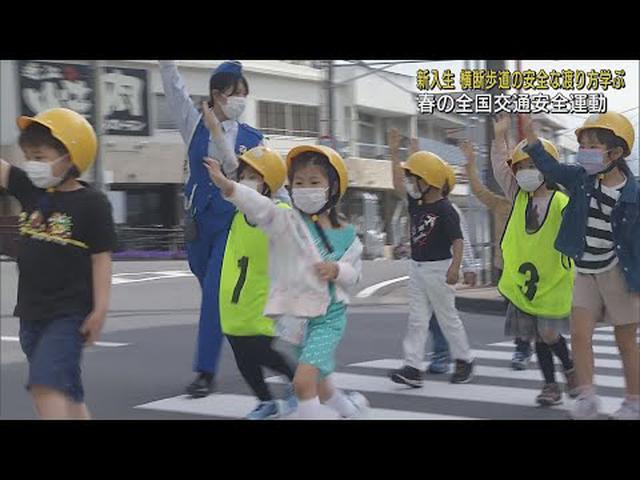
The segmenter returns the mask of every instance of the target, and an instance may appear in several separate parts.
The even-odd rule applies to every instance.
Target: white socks
[[[343,417],[350,417],[356,414],[358,410],[356,407],[341,390],[335,389],[333,396],[328,400],[324,403],[328,406],[339,413]]]
[[[319,398],[317,396],[307,400],[299,400],[297,410],[298,418],[303,419],[317,419],[322,418],[322,407],[320,403]]]

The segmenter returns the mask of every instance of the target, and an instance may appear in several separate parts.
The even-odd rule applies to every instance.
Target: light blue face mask
[[[595,175],[604,171],[604,170],[613,168],[613,166],[605,163],[608,150],[597,148],[579,148],[576,158],[576,162],[584,168],[589,175]]]

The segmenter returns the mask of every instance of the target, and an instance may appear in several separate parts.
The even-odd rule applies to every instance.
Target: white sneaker
[[[357,411],[352,415],[348,417],[342,417],[348,419],[362,419],[368,416],[369,405],[369,401],[361,394],[358,392],[353,391],[349,392],[344,392],[344,394],[355,407]]]
[[[577,397],[569,416],[575,420],[586,420],[595,419],[598,417],[601,406],[601,400],[594,394],[582,394]]]
[[[610,417],[610,419],[617,420],[640,420],[640,402],[632,402],[626,399],[625,399],[622,404],[620,408],[614,413]]]

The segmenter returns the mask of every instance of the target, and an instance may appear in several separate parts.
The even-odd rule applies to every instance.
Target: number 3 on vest
[[[527,280],[522,288],[524,295],[531,301],[533,300],[537,292],[537,286],[540,281],[539,273],[536,267],[532,263],[528,262],[521,265],[519,269],[519,273],[525,275],[529,272],[529,279]]]

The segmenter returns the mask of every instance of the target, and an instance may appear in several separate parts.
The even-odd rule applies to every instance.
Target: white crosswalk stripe
[[[594,354],[598,354],[617,355],[619,354],[618,348],[615,346],[604,346],[594,345],[593,350]],[[500,342],[496,343],[490,344],[491,347],[508,348],[513,348],[514,346],[513,342]]]
[[[137,406],[136,408],[183,413],[207,416],[211,416],[237,419],[246,416],[257,404],[257,400],[250,395],[218,394],[199,399],[192,399],[186,396],[182,395]],[[471,420],[471,418],[398,410],[371,408],[366,419],[409,420]],[[323,418],[328,419],[337,418],[337,414],[331,409],[324,407]],[[295,419],[295,414],[288,416],[287,419]],[[271,381],[276,382],[276,376]]]
[[[474,378],[470,384],[456,385],[448,382],[448,375],[428,375],[422,388],[414,389],[393,383],[387,376],[388,371],[403,366],[403,359],[395,358],[378,359],[353,363],[340,368],[332,376],[335,386],[342,389],[359,391],[369,398],[371,404],[368,419],[411,420],[466,420],[496,418],[496,411],[522,412],[529,408],[538,408],[534,401],[542,386],[542,375],[535,362],[535,353],[527,370],[515,371],[511,369],[513,342],[497,342],[472,351],[475,359]],[[183,395],[146,403],[135,408],[173,412],[219,418],[244,418],[257,404],[257,400],[250,395],[224,394],[212,395],[202,399],[190,399]],[[599,394],[602,404],[602,415],[609,415],[619,408],[624,396],[624,379],[621,360],[612,356],[618,354],[617,347],[610,345],[614,340],[611,327],[602,327],[594,337],[595,382],[598,387],[605,390]],[[559,418],[567,418],[566,413],[574,403],[565,394],[563,403],[549,409],[563,412]],[[281,377],[271,377],[266,380],[271,384],[281,384],[286,381]],[[336,414],[327,408],[325,419],[337,418]],[[556,373],[560,384],[565,380],[559,367]],[[515,418],[508,413],[504,413],[505,418]],[[416,410],[406,410],[408,404]],[[597,342],[610,342],[607,346]]]

